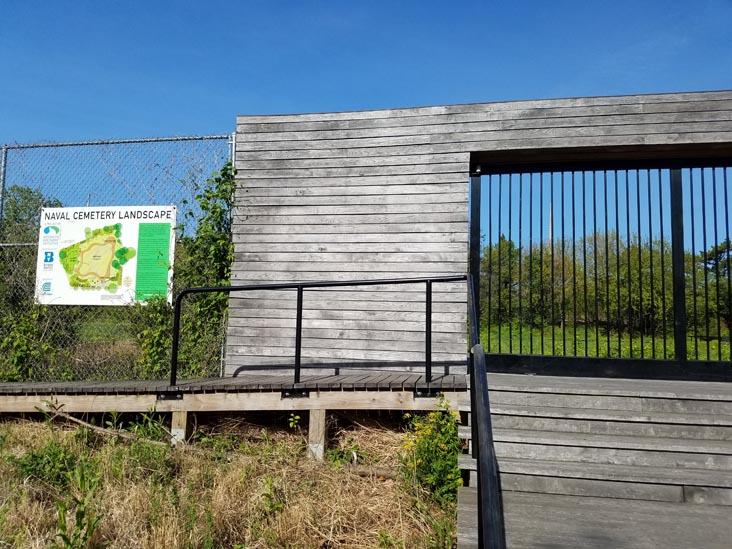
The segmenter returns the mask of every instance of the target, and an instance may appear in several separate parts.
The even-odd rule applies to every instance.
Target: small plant
[[[378,549],[404,549],[404,543],[397,540],[385,530],[381,529],[378,534],[379,535],[378,544]]]
[[[68,481],[71,491],[69,499],[56,502],[57,512],[57,533],[55,537],[56,542],[51,545],[51,549],[83,549],[88,547],[100,520],[93,511],[92,504],[99,480],[87,463],[79,463],[72,472],[68,473]],[[73,526],[68,525],[67,513],[71,508],[74,512],[74,519]]]
[[[300,416],[294,413],[290,413],[288,420],[288,424],[290,429],[295,429],[299,428],[300,422]]]
[[[427,520],[433,529],[433,533],[428,536],[427,544],[430,549],[451,549],[456,546],[456,540],[453,522],[443,519],[439,521],[427,515]]]
[[[62,489],[66,487],[70,478],[69,474],[76,467],[77,457],[71,449],[55,440],[51,440],[45,445],[38,449],[29,452],[18,458],[9,458],[10,461],[23,476],[35,478],[56,488]]]
[[[277,486],[272,476],[266,476],[264,479],[264,490],[262,495],[264,499],[264,508],[266,513],[269,514],[282,510],[284,507],[284,503],[281,499],[281,495],[280,490]]]
[[[326,450],[326,457],[329,462],[338,465],[343,465],[349,463],[358,463],[362,461],[364,456],[362,454],[359,446],[352,437],[349,437],[341,447]]]
[[[457,458],[460,451],[456,419],[445,399],[440,401],[440,410],[425,415],[405,416],[409,421],[409,432],[403,447],[406,453],[402,455],[403,470],[407,478],[429,492],[434,500],[443,508],[447,508],[456,501],[458,487],[462,485],[462,479],[457,464]]]
[[[140,421],[130,424],[128,429],[139,437],[157,441],[169,441],[171,436],[169,431],[166,427],[164,421],[161,416],[156,416],[152,410],[151,412],[141,414]]]

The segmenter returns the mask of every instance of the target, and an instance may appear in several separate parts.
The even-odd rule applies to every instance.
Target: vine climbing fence
[[[0,381],[129,379],[136,378],[165,378],[169,314],[167,304],[149,306],[39,306],[35,300],[36,266],[40,211],[44,207],[177,205],[176,260],[184,269],[202,214],[200,198],[213,174],[222,170],[231,158],[231,134],[205,136],[0,146]],[[218,314],[205,345],[197,344],[200,356],[196,357],[197,375],[216,375],[220,367],[224,319]],[[190,307],[201,306],[192,300]],[[149,341],[158,342],[151,349]]]

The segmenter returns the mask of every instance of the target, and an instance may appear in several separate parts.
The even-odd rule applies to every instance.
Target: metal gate
[[[478,252],[475,237],[471,247],[473,273],[479,257],[482,340],[489,355],[489,369],[503,371],[550,372],[559,375],[587,375],[700,379],[730,379],[730,335],[732,327],[732,254],[730,240],[732,161],[727,160],[657,165],[645,163],[527,168],[488,170],[473,176],[471,218],[474,233],[479,222],[482,243]]]

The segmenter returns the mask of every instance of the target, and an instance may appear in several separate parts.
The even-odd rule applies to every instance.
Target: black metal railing
[[[472,454],[477,463],[478,485],[478,514],[479,546],[486,549],[504,549],[506,546],[499,473],[492,432],[489,398],[486,360],[484,350],[479,340],[479,323],[476,281],[472,276],[469,281],[470,341],[470,388],[471,408]]]
[[[170,386],[175,387],[177,383],[179,339],[181,330],[180,323],[182,304],[185,297],[192,294],[241,292],[261,290],[295,290],[297,294],[294,359],[294,383],[301,383],[302,356],[303,304],[305,290],[315,288],[355,287],[383,285],[390,286],[394,285],[425,284],[425,376],[428,383],[432,382],[432,286],[437,283],[457,282],[468,280],[466,275],[419,278],[338,281],[308,282],[212,287],[200,287],[183,289],[176,297],[174,310],[171,362]]]
[[[569,166],[565,169],[528,168],[483,174],[487,218],[481,226],[485,241],[480,254],[480,294],[486,353],[545,357],[650,359],[659,361],[725,363],[732,359],[732,246],[730,241],[732,160],[720,160],[659,165],[621,164]]]

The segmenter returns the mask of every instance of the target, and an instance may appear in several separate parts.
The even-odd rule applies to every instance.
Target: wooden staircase
[[[494,442],[501,476],[507,547],[730,547],[732,538],[732,385],[721,383],[577,378],[490,374],[489,381]],[[459,495],[459,547],[477,547],[477,533],[471,530],[471,504],[475,499],[475,462],[467,453],[458,460],[466,482]],[[459,436],[470,441],[470,426],[461,426]],[[469,411],[469,402],[460,411]]]

